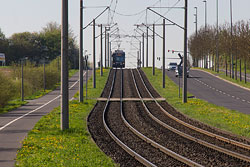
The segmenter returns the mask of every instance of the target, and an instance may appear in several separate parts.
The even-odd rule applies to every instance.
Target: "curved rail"
[[[210,132],[194,126],[183,121],[177,118],[170,114],[157,102],[148,89],[144,82],[143,78],[141,76],[140,72],[137,70],[140,75],[141,80],[142,80],[145,87],[147,91],[154,100],[156,103],[167,116],[181,124],[185,126],[198,132],[214,138],[215,138],[224,142],[230,143],[231,144],[245,149],[250,150],[250,145],[243,143],[230,139],[227,138]]]
[[[152,115],[148,109],[144,102],[143,103],[144,107],[145,107],[147,112],[151,118],[164,127],[188,139],[203,145],[207,147],[211,148],[218,151],[236,158],[243,160],[247,162],[250,162],[250,157],[234,152],[209,143],[194,137],[189,135],[174,128],[168,125],[161,121],[157,118]],[[145,84],[143,79],[140,73],[137,68],[137,71],[147,91],[153,99],[158,106],[159,106],[162,111],[170,117],[175,120],[179,123],[185,126],[189,127],[189,126],[193,128],[190,128],[201,133],[203,132],[203,131],[208,132],[204,130],[200,131],[199,132],[200,128],[195,127],[182,121],[168,113],[158,102],[152,95]],[[208,133],[209,133],[216,135],[210,132],[209,131]],[[205,134],[206,136],[206,133],[202,133]],[[228,140],[230,140],[229,138]]]
[[[114,85],[116,74],[117,68],[114,75],[111,88],[106,105],[105,106],[103,114],[103,123],[106,130],[113,140],[120,146],[129,154],[136,159],[141,163],[145,165],[145,166],[152,167],[156,167],[156,165],[155,165],[147,160],[147,159],[144,158],[140,155],[131,149],[115,136],[109,128],[105,120],[105,114],[107,110],[110,100],[111,97],[113,92]],[[122,81],[121,83],[121,101],[122,99]],[[121,102],[121,111],[122,109],[122,100]],[[123,78],[122,76],[121,78]]]
[[[166,154],[179,161],[187,165],[194,167],[201,167],[203,166],[199,164],[188,159],[187,158],[180,155],[174,152],[159,144],[142,134],[130,125],[126,120],[124,116],[122,110],[121,112],[121,116],[124,122],[129,129],[139,137],[143,140],[150,144],[156,148],[157,148]],[[132,71],[131,69],[131,71],[132,75],[135,86],[136,89],[140,99],[143,104],[143,105],[147,111],[147,108],[144,106],[146,106],[142,98],[141,94],[138,89],[138,87],[136,83],[134,75]]]

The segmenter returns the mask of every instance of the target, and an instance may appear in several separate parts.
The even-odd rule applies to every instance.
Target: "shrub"
[[[14,82],[9,78],[3,75],[1,71],[0,74],[0,107],[2,107],[7,104],[9,100],[11,100],[15,97],[18,92],[18,90]]]

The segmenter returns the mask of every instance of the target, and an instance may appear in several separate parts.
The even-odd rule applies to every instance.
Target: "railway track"
[[[237,164],[237,166],[250,166],[248,153],[248,150],[244,147],[236,145],[234,151],[228,150],[234,141],[230,143],[226,142],[229,146],[222,147],[218,146],[218,141],[210,143],[206,141],[211,139],[218,140],[219,139],[197,131],[197,127],[194,129],[185,125],[188,124],[181,120],[177,121],[167,115],[165,108],[161,103],[156,100],[159,96],[157,92],[153,92],[153,87],[149,88],[149,83],[144,82],[144,78],[138,70],[129,71],[125,70],[126,81],[123,80],[123,70],[112,70],[109,77],[113,76],[111,84],[110,78],[106,85],[109,91],[106,102],[99,102],[102,106],[102,122],[105,130],[113,141],[129,154],[130,158],[125,162],[121,163],[121,166],[130,164],[130,166],[140,166],[138,163],[148,166],[229,166],[233,166]],[[137,101],[123,101],[124,95],[125,93],[125,97],[139,97]],[[90,129],[92,136],[102,150],[106,152],[101,143],[98,143],[93,134]],[[143,98],[152,98],[150,102],[145,102]],[[205,137],[201,135],[205,135],[209,137],[205,141],[199,138]],[[131,165],[131,158],[137,159],[133,163],[137,165]],[[119,98],[119,101],[114,102],[110,100],[113,98]],[[128,93],[128,84],[129,82],[130,93]],[[225,145],[225,141],[219,141],[223,144]],[[114,160],[113,154],[109,154]],[[138,95],[134,95],[136,91]],[[133,81],[133,86],[130,82]],[[126,91],[123,90],[125,86]],[[105,90],[107,96],[107,89]],[[171,121],[170,125],[167,124]]]

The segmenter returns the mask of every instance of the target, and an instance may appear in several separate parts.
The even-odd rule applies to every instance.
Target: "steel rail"
[[[138,131],[128,123],[124,116],[123,111],[121,111],[121,116],[123,120],[123,121],[129,129],[139,137],[146,142],[151,144],[154,147],[158,149],[166,154],[171,157],[187,165],[194,167],[201,167],[203,166],[199,164],[190,160],[187,158],[174,152],[159,144],[147,137]],[[140,99],[140,100],[145,108],[146,109],[144,100],[143,99],[136,83],[134,74],[133,73],[131,69],[131,71],[132,75],[134,84]]]
[[[152,95],[145,84],[143,85],[145,86],[147,91],[154,100],[156,103],[167,116],[181,124],[189,128],[206,135],[228,143],[242,148],[245,149],[250,150],[250,145],[240,142],[230,139],[227,138],[213,133],[200,128],[194,126],[181,120],[174,116],[168,113],[157,101]],[[139,70],[138,73],[140,74]],[[141,78],[143,81],[142,77]],[[143,82],[144,84],[144,81]]]
[[[129,154],[137,160],[144,165],[148,167],[155,167],[157,166],[153,164],[147,160],[137,153],[131,149],[115,136],[111,130],[109,128],[105,120],[105,116],[108,106],[110,102],[110,99],[112,95],[114,86],[114,82],[116,77],[117,68],[114,74],[112,84],[111,89],[109,93],[108,99],[105,106],[103,114],[103,123],[106,130],[112,139],[121,147]],[[122,106],[122,101],[121,103],[121,108]],[[122,92],[121,95],[122,97]]]
[[[246,162],[250,162],[250,157],[249,157],[245,155],[234,152],[221,147],[215,145],[202,140],[189,135],[174,128],[161,121],[152,114],[151,113],[145,104],[144,104],[146,108],[147,112],[151,118],[164,127],[181,136],[198,143],[202,145],[218,151],[233,157],[246,161]],[[156,104],[160,107],[162,111],[167,112],[166,110],[162,108],[152,95],[149,91],[145,84],[143,79],[138,69],[137,68],[137,72],[138,72],[141,79],[146,89],[151,96],[154,100]]]

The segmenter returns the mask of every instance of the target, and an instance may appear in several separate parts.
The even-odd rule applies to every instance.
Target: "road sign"
[[[0,62],[2,62],[2,65],[5,65],[5,54],[4,53],[0,53]]]
[[[5,54],[4,53],[0,53],[0,61],[5,61]]]

